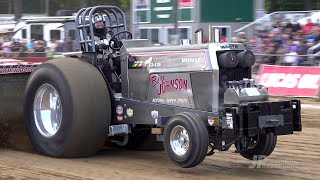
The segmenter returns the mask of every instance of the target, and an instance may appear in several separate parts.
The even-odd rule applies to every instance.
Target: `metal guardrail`
[[[254,53],[256,57],[278,57],[276,58],[281,59],[285,57],[291,56],[296,57],[300,57],[300,61],[302,59],[305,61],[311,62],[309,63],[312,64],[314,63],[314,65],[320,65],[320,64],[316,64],[320,62],[320,55],[318,54],[308,54],[304,55],[294,54],[268,54],[258,53]]]
[[[314,55],[316,54],[308,55],[303,55],[285,54],[271,54],[255,53],[256,58],[256,62],[254,66],[253,67],[253,74],[257,74],[259,69],[260,65],[266,64],[273,65],[292,66],[292,65],[299,66],[320,66],[320,55]],[[288,56],[300,58],[298,60],[297,58],[298,64],[296,64],[285,62],[284,56],[285,57],[289,57]],[[274,57],[276,58],[273,63],[263,62],[261,59],[261,57],[270,58],[270,57]]]
[[[305,55],[301,55],[287,54],[268,54],[258,53],[254,53],[256,57],[257,56],[274,56],[278,57],[289,56],[306,57],[311,57],[313,58],[320,57],[320,55],[313,54]]]
[[[283,26],[284,24],[288,18],[292,21],[290,22],[294,22],[298,19],[301,19],[310,16],[312,13],[319,12],[319,10],[315,10],[313,11],[280,11],[271,13],[264,16],[244,26],[233,31],[234,33],[235,34],[240,32],[244,32],[246,33],[246,37],[249,39],[253,38],[257,31],[270,31],[272,28],[275,22],[279,21]]]
[[[307,54],[316,54],[320,52],[320,43],[317,44],[311,47],[307,50]]]
[[[266,65],[264,64],[273,65],[290,66],[294,65],[290,63],[285,63],[283,58],[287,56],[292,56],[304,59],[296,66],[320,66],[320,55],[302,55],[284,54],[268,54],[258,53],[254,53],[256,57],[256,63],[253,65],[252,70],[253,76],[257,76],[258,74],[259,69],[261,65]],[[266,63],[261,61],[260,57],[275,57],[276,59],[274,63]]]
[[[320,61],[320,54],[309,54],[305,55],[289,54],[267,54],[259,53],[255,53],[255,56],[258,57],[274,57],[281,58],[291,56],[296,57],[307,58],[306,61],[311,61],[309,62],[313,61],[318,60]]]

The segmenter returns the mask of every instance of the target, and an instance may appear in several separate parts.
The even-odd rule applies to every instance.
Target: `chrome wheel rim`
[[[55,135],[58,131],[61,125],[62,117],[62,106],[60,97],[56,89],[51,85],[46,83],[41,86],[40,87],[37,91],[35,97],[33,105],[34,117],[35,123],[38,130],[42,136],[49,138]]]
[[[178,125],[173,128],[170,134],[170,144],[171,148],[176,155],[181,156],[185,155],[187,152],[189,148],[190,144],[189,135],[186,129],[182,126]]]

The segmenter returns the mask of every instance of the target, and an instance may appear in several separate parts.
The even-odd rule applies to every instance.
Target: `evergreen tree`
[[[279,0],[265,0],[265,7],[267,11],[267,12],[282,11],[296,11],[311,10],[316,9],[318,4],[320,3],[319,0]]]
[[[100,5],[112,5],[117,6],[121,8],[126,12],[130,10],[130,0],[49,0],[49,15],[55,15],[58,10],[72,10],[73,12],[77,12],[80,8],[84,7]],[[45,0],[0,0],[0,14],[7,14],[14,13],[14,14],[19,13],[17,10],[20,8],[20,14],[22,13],[29,14],[45,14]],[[20,16],[17,14],[17,18],[18,17]],[[19,5],[15,6],[15,4]],[[17,9],[15,9],[16,6]]]
[[[14,0],[14,11],[15,19],[16,21],[20,19],[22,15],[22,0]]]

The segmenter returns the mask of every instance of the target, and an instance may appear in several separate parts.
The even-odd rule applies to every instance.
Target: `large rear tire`
[[[270,155],[273,151],[276,145],[277,140],[277,136],[272,133],[267,133],[269,134],[260,134],[252,138],[252,141],[254,141],[248,148],[248,149],[240,151],[240,155],[247,159],[252,160],[261,160],[265,158]]]
[[[171,160],[180,167],[187,168],[193,167],[199,164],[203,161],[206,156],[208,148],[209,140],[208,132],[204,123],[199,117],[192,113],[188,112],[184,112],[175,115],[170,118],[165,129],[164,136],[164,146],[167,153]]]
[[[88,63],[72,58],[60,58],[62,59],[50,60],[40,65],[30,76],[26,87],[24,109],[26,127],[29,138],[35,150],[44,155],[54,157],[87,157],[95,154],[103,145],[108,133],[108,127],[111,121],[111,105],[109,92],[105,81],[102,75],[95,67]]]

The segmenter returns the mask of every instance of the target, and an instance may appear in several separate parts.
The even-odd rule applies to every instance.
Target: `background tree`
[[[125,11],[130,11],[130,5],[131,1],[129,0],[120,0],[121,8]]]
[[[265,9],[266,9],[268,13],[276,11],[297,11],[310,10],[314,10],[320,7],[320,0],[279,0],[265,0]]]
[[[85,7],[99,5],[112,5],[120,7],[126,12],[130,10],[130,0],[49,0],[49,12],[48,14],[52,16],[55,15],[58,10],[72,10],[73,12],[77,12],[80,8]],[[0,0],[0,14],[10,14],[15,12],[14,6],[15,7],[22,7],[22,12],[20,13],[33,14],[45,14],[46,12],[45,7],[46,3],[46,0]],[[14,5],[17,4],[17,6]]]
[[[89,0],[80,0],[80,6],[81,8],[86,7],[90,6],[89,5]]]
[[[22,15],[22,0],[14,0],[14,11],[15,19],[16,21],[20,19]]]
[[[304,0],[305,4],[305,9],[308,10],[312,10],[312,0]]]

